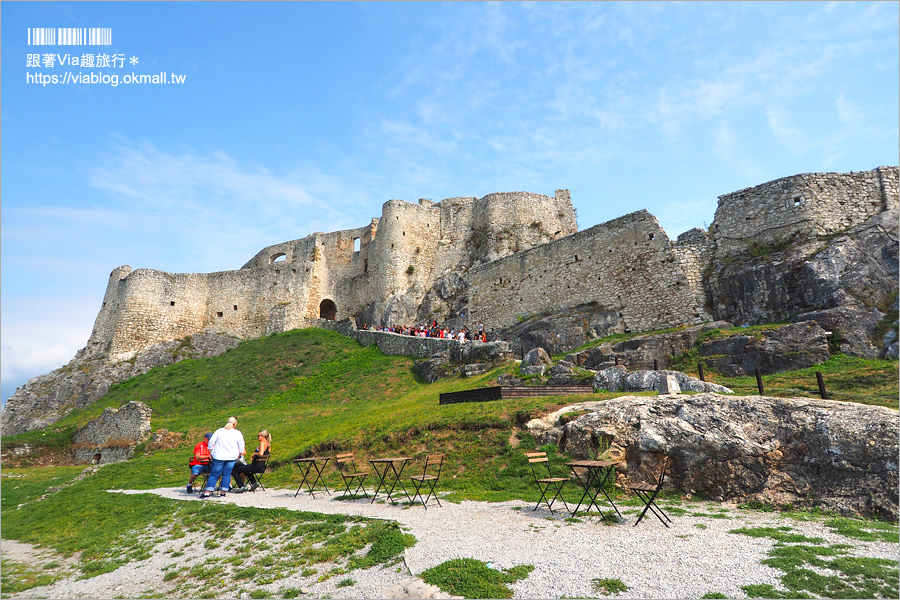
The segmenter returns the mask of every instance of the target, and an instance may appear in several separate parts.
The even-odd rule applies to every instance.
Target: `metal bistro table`
[[[614,471],[614,467],[618,464],[618,461],[608,460],[579,460],[567,463],[584,489],[584,492],[576,508],[572,513],[575,517],[585,498],[590,498],[590,502],[585,510],[589,511],[592,506],[596,507],[601,516],[606,520],[606,516],[596,501],[601,491],[617,515],[622,518],[620,513],[605,489],[605,484]],[[579,474],[578,469],[583,469],[588,471],[584,480]],[[598,489],[592,493],[591,491],[594,487]]]
[[[411,459],[408,457],[390,457],[388,458],[369,459],[379,481],[372,498],[371,502],[374,503],[378,493],[381,488],[386,490],[389,501],[394,502],[392,494],[398,482],[409,502],[411,502],[407,491],[401,480],[402,473],[406,465]],[[394,478],[392,482],[387,481],[390,478]],[[390,490],[387,489],[390,482]],[[396,468],[399,463],[399,470]]]
[[[296,498],[303,486],[307,486],[309,494],[315,497],[314,488],[319,482],[330,496],[330,492],[322,477],[324,469],[331,457],[308,457],[304,458],[294,459],[293,462],[299,467],[302,474],[302,480],[295,494]],[[309,474],[315,468],[316,475],[312,483],[309,482]]]

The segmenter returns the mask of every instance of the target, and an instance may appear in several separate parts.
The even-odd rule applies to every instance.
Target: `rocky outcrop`
[[[477,342],[462,343],[452,342],[444,351],[433,353],[429,359],[416,362],[413,369],[427,382],[433,383],[442,377],[458,374],[468,377],[483,373],[497,364],[512,358],[508,343],[501,341],[487,343]]]
[[[707,366],[715,369],[724,375],[732,377],[754,374],[757,367],[763,375],[784,371],[802,369],[827,361],[830,357],[828,337],[831,333],[822,328],[817,320],[810,320],[795,324],[789,324],[776,329],[760,331],[752,335],[737,335],[700,342],[699,353]]]
[[[125,357],[123,361],[112,363],[103,358],[88,359],[81,350],[66,366],[30,380],[9,398],[2,413],[3,435],[10,435],[41,428],[55,422],[76,408],[83,408],[104,396],[111,385],[144,373],[154,367],[169,365],[190,358],[199,358],[219,355],[239,344],[239,340],[227,336],[215,334],[196,334],[180,340],[174,340],[154,345]]]
[[[520,372],[524,375],[543,375],[553,364],[551,358],[544,349],[540,347],[536,347],[529,351],[523,358],[520,365]]]
[[[727,329],[734,326],[729,322],[717,321],[711,323],[695,326],[664,334],[636,336],[625,341],[605,343],[583,351],[567,355],[566,360],[584,368],[599,370],[618,364],[634,370],[654,368],[654,359],[658,368],[668,368],[671,359],[687,352],[693,348],[702,334],[717,329]]]
[[[632,392],[643,391],[662,391],[668,377],[673,377],[682,391],[709,392],[732,394],[732,390],[724,386],[700,380],[681,372],[665,370],[657,371],[648,370],[632,372],[628,372],[622,365],[608,368],[598,372],[593,379],[593,386],[595,390]]]
[[[871,336],[875,326],[884,315],[883,308],[896,292],[898,281],[898,209],[893,209],[878,214],[845,234],[803,242],[780,251],[756,252],[757,256],[746,255],[715,263],[706,280],[706,288],[715,317],[741,325],[793,320],[827,318],[833,328],[846,342],[842,346],[842,351],[861,356],[873,356],[880,340],[862,341],[857,336],[861,329]],[[837,308],[850,312],[824,313]],[[868,313],[861,325],[855,319]]]
[[[898,411],[860,404],[802,398],[788,399],[754,396],[729,396],[705,393],[648,397],[623,397],[605,401],[575,404],[527,424],[539,444],[557,443],[564,452],[584,459],[607,447],[609,456],[619,461],[620,485],[627,476],[639,480],[651,477],[664,454],[674,460],[666,485],[681,491],[720,500],[752,501],[774,506],[816,507],[841,513],[898,520]]]
[[[518,357],[522,357],[531,350],[538,347],[542,348],[549,354],[558,354],[579,347],[592,340],[625,331],[624,321],[618,312],[606,309],[598,305],[590,304],[549,315],[539,315],[524,319],[517,325],[499,332],[500,338],[509,342],[513,352]]]
[[[100,416],[88,423],[73,435],[73,449],[75,464],[103,464],[128,460],[132,455],[136,445],[149,438],[151,433],[151,408],[140,402],[132,401],[118,409],[106,408]]]

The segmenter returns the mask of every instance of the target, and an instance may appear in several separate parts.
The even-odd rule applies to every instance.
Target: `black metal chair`
[[[266,454],[266,456],[256,458],[252,464],[256,465],[257,471],[253,473],[253,475],[259,488],[266,492],[266,489],[261,480],[263,476],[266,472],[268,463],[270,456]],[[251,486],[251,491],[255,493],[256,489],[255,487]]]
[[[666,457],[657,481],[653,484],[647,483],[635,483],[627,485],[628,489],[632,491],[644,502],[645,506],[634,525],[635,527],[643,518],[649,509],[667,528],[671,522],[671,519],[655,501],[655,499],[661,490],[663,486],[665,475],[670,465],[671,459]]]
[[[360,471],[356,467],[353,452],[336,455],[335,459],[340,475],[344,481],[345,487],[344,495],[356,496],[361,489],[365,497],[369,497],[363,486],[365,480],[369,473]],[[358,485],[352,493],[350,489],[355,482]]]
[[[412,500],[413,504],[417,495],[422,501],[424,506],[427,511],[427,502],[433,495],[439,506],[441,505],[435,492],[435,488],[440,476],[444,455],[427,455],[422,475],[411,476],[410,478],[413,482],[414,488],[414,494]],[[428,486],[428,493],[424,500],[419,490],[427,484]],[[436,464],[438,470],[434,476],[428,473],[429,467],[433,469]]]
[[[536,511],[542,501],[547,504],[549,511],[553,513],[552,505],[558,499],[562,500],[565,506],[567,511],[569,511],[567,504],[560,494],[565,483],[569,481],[569,477],[553,477],[548,459],[545,452],[534,452],[525,454],[531,466],[533,476],[538,488],[541,493],[541,497],[533,510]],[[547,477],[543,477],[538,474],[535,465],[542,462],[546,467],[547,471]],[[552,489],[556,490],[551,500],[547,500],[547,492]]]

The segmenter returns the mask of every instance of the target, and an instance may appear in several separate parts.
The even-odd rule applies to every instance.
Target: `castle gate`
[[[335,303],[329,299],[325,299],[320,303],[319,310],[319,318],[327,320],[336,320],[336,311],[337,311]]]

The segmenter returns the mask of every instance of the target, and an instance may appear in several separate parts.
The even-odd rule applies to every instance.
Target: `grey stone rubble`
[[[73,435],[74,464],[103,464],[130,460],[137,445],[151,436],[151,410],[145,403],[132,401],[118,409],[106,408],[100,416],[90,421]]]
[[[734,505],[703,503],[688,506],[707,516],[675,516],[673,526],[667,529],[652,516],[633,528],[635,508],[626,511],[624,522],[614,526],[604,525],[595,514],[567,523],[568,512],[551,514],[544,508],[532,511],[533,503],[516,501],[496,503],[466,502],[430,506],[426,512],[421,506],[407,507],[365,501],[339,501],[323,494],[294,496],[295,489],[270,489],[252,494],[229,495],[224,502],[245,506],[355,515],[398,521],[418,542],[404,552],[404,568],[376,568],[348,573],[356,585],[338,588],[339,576],[317,583],[317,577],[294,576],[263,586],[253,586],[274,593],[285,587],[305,588],[311,598],[401,598],[413,589],[415,598],[445,597],[418,583],[409,583],[427,569],[455,558],[475,558],[502,570],[525,564],[536,567],[525,579],[510,585],[516,598],[597,597],[591,582],[597,578],[618,578],[630,588],[616,598],[698,598],[712,591],[734,598],[745,597],[740,585],[767,584],[784,591],[778,570],[760,563],[774,546],[774,540],[729,533],[733,528],[790,526],[794,533],[823,538],[826,544],[850,543],[850,555],[896,560],[896,543],[862,542],[837,535],[817,521],[788,521],[776,514],[739,509]],[[32,589],[9,597],[103,598],[139,596],[147,590],[162,591],[164,570],[174,563],[193,565],[205,559],[233,557],[234,547],[228,544],[209,550],[203,548],[204,537],[198,536],[181,557],[172,558],[166,549],[183,549],[185,539],[163,542],[152,557],[84,581],[71,578],[46,587]],[[201,502],[181,489],[163,489],[124,492],[131,494],[154,494],[177,500]],[[222,597],[236,597],[225,590]],[[719,513],[726,518],[710,518]]]

